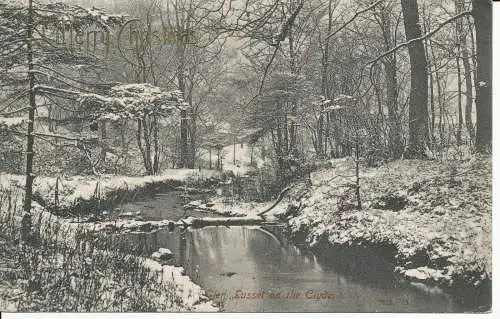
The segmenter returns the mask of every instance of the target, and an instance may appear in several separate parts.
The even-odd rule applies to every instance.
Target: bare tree
[[[467,33],[464,25],[469,23],[468,21],[462,22],[456,26],[458,26],[458,39],[460,51],[460,60],[463,64],[464,71],[463,69],[465,84],[465,96],[466,98],[464,114],[465,118],[465,124],[471,141],[475,141],[475,129],[472,120],[473,92],[473,84],[472,75],[471,58],[472,54],[468,48]],[[457,12],[465,12],[465,7],[464,0],[456,0],[455,4]],[[470,45],[474,45],[472,42]]]
[[[384,67],[386,89],[389,130],[388,134],[389,142],[389,150],[393,158],[398,158],[402,155],[404,148],[402,137],[403,132],[401,126],[400,110],[398,100],[397,58],[396,52],[394,52],[381,61]],[[394,2],[389,2],[382,7],[379,11],[374,12],[375,19],[382,32],[384,47],[386,51],[393,47],[396,43],[397,30],[400,17],[393,14],[394,8]]]

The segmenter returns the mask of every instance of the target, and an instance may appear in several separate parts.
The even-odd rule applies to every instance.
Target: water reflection
[[[447,294],[432,294],[406,284],[398,284],[390,273],[375,272],[373,276],[378,276],[377,280],[366,280],[366,264],[364,277],[356,278],[356,272],[346,273],[308,251],[302,251],[295,246],[284,243],[282,239],[269,232],[257,227],[207,227],[201,229],[169,232],[167,231],[150,234],[129,234],[134,242],[140,241],[148,254],[160,247],[170,248],[175,254],[175,264],[185,267],[188,275],[205,289],[210,296],[221,303],[226,311],[247,311],[251,312],[270,311],[286,312],[293,311],[324,312],[451,312],[464,310]],[[329,259],[341,259],[345,256],[329,256]]]

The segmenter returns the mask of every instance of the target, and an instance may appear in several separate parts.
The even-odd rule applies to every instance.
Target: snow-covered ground
[[[306,242],[311,248],[325,240],[332,245],[348,245],[368,243],[394,246],[397,250],[397,271],[414,280],[438,283],[444,285],[462,284],[477,286],[485,279],[491,279],[491,209],[492,205],[491,190],[491,157],[482,157],[463,161],[456,164],[414,160],[397,161],[378,168],[361,168],[361,196],[363,208],[356,211],[354,191],[350,185],[354,182],[354,161],[340,160],[333,162],[333,168],[322,170],[311,175],[312,185],[301,199],[302,207],[300,214],[289,221],[293,232],[304,236]]]
[[[111,175],[91,176],[78,176],[60,177],[58,184],[58,190],[59,208],[64,209],[70,208],[80,201],[84,201],[91,200],[95,195],[97,184],[100,194],[100,198],[105,199],[113,192],[124,190],[132,191],[141,189],[148,185],[171,181],[185,181],[189,179],[202,180],[217,176],[218,172],[211,170],[181,169],[169,169],[156,176],[145,176],[135,177]],[[34,179],[34,192],[37,197],[42,199],[47,203],[53,203],[55,195],[56,177],[39,176]],[[11,186],[23,188],[25,176],[20,175],[4,174],[0,173],[0,186],[5,188]]]

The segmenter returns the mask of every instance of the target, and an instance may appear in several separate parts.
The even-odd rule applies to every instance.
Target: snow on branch
[[[81,105],[91,111],[96,119],[105,119],[114,121],[125,118],[133,119],[142,118],[147,115],[160,116],[170,114],[176,109],[186,109],[188,105],[184,101],[182,92],[178,91],[167,92],[158,87],[145,83],[131,84],[118,85],[111,88],[108,95],[90,94],[81,94],[78,100]]]
[[[343,94],[339,94],[333,101],[333,102],[340,103],[345,103],[350,102],[356,99],[352,96]]]
[[[379,4],[385,0],[379,0],[377,1],[365,8],[356,12],[351,18],[336,30],[325,37],[325,40],[327,40],[331,37],[338,33],[346,27],[352,22],[360,15],[374,8]]]
[[[125,19],[125,15],[106,14],[104,10],[95,8],[85,8],[81,6],[62,2],[50,3],[41,3],[37,1],[33,3],[33,21],[35,29],[38,34],[48,32],[56,33],[70,28],[75,31],[80,31],[89,27],[97,27],[105,31],[109,31],[116,27],[122,26]],[[7,3],[0,3],[0,19],[1,33],[0,37],[5,41],[9,37],[17,37],[21,35],[20,33],[26,32],[27,25],[26,24],[28,11],[26,5],[18,1],[10,1]],[[15,24],[15,28],[10,26]]]
[[[472,14],[472,11],[464,11],[454,16],[439,24],[437,27],[425,34],[420,37],[412,39],[403,43],[401,43],[393,48],[383,53],[367,63],[367,65],[372,64],[372,65],[381,59],[395,52],[401,48],[409,45],[415,42],[421,41],[432,36],[442,28],[448,24],[456,20],[461,18]]]
[[[0,129],[8,129],[24,124],[26,121],[26,119],[22,117],[0,117]]]
[[[82,27],[96,24],[108,29],[116,25],[122,25],[124,16],[120,15],[108,15],[102,10],[94,7],[90,8],[85,8],[79,5],[73,5],[61,2],[55,2],[57,3],[41,4],[35,7],[35,12],[40,23],[44,25],[49,25],[51,24],[56,25],[60,23],[70,23],[74,28],[78,29]]]
[[[327,99],[323,96],[322,96],[320,101],[314,102],[313,105],[322,107],[321,113],[322,112],[328,112],[342,109],[346,109],[348,106],[353,105],[351,104],[357,100],[354,97],[349,95],[339,94],[337,97],[332,100],[328,99]]]
[[[313,105],[318,106],[326,106],[330,105],[332,101],[323,96],[320,97],[322,98],[318,101],[314,101],[313,104]]]
[[[60,93],[65,94],[71,96],[77,96],[81,94],[81,93],[76,91],[59,88],[54,87],[50,86],[42,85],[35,85],[34,88],[34,90],[47,93]]]

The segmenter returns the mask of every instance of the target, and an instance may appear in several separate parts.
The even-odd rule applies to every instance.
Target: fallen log
[[[209,207],[203,207],[199,205],[188,203],[189,204],[185,204],[184,207],[187,210],[192,210],[204,213],[219,214],[221,214],[222,213],[217,210]]]
[[[185,228],[189,227],[194,228],[200,228],[208,226],[236,226],[253,225],[274,224],[262,218],[201,218],[187,217],[189,218],[179,220],[176,225],[185,227]]]
[[[183,208],[204,213],[218,215],[226,217],[242,217],[247,216],[244,214],[240,214],[233,212],[229,210],[224,211],[209,207],[206,206],[204,207],[200,205],[192,204],[189,203],[183,206],[185,207]]]
[[[261,217],[262,219],[264,218],[263,215],[267,213],[277,206],[283,199],[285,194],[291,189],[291,186],[289,186],[287,187],[281,191],[278,197],[274,203],[270,207],[263,211],[257,214],[257,216]]]

